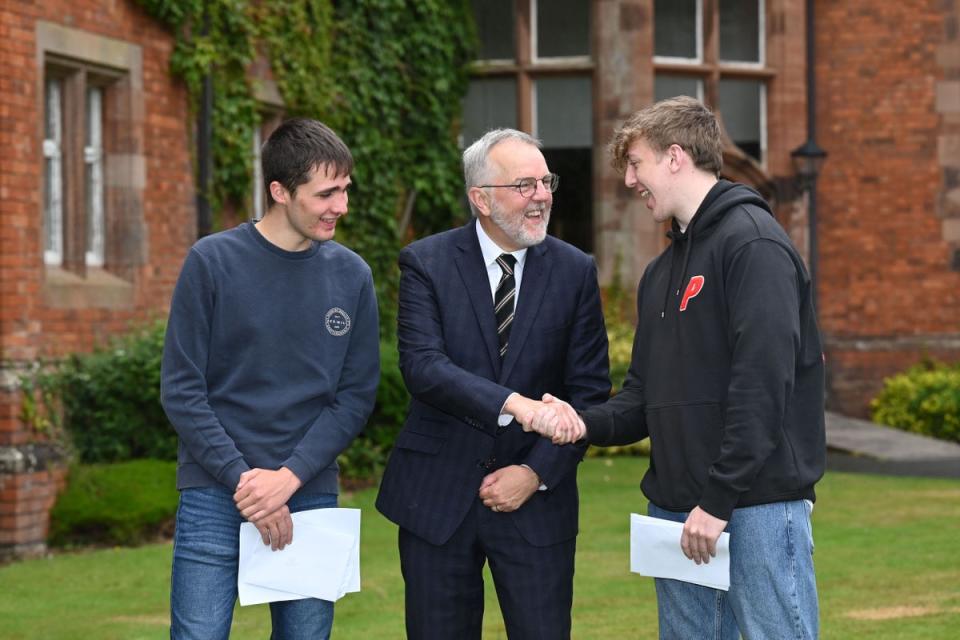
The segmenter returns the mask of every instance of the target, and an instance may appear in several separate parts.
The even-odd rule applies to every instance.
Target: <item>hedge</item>
[[[950,365],[934,361],[927,361],[913,367],[904,372],[886,379],[881,393],[871,401],[872,417],[875,422],[908,431],[950,441],[960,442],[960,363]]]
[[[69,471],[67,487],[59,497],[51,512],[49,542],[56,546],[87,544],[131,545],[148,540],[160,532],[171,532],[178,501],[175,477],[177,464],[171,461],[137,460],[111,464],[73,465]]]

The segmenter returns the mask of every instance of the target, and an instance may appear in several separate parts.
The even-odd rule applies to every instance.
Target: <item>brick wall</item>
[[[899,2],[840,0],[816,3],[818,142],[830,153],[819,182],[820,314],[830,372],[829,405],[853,415],[865,415],[869,398],[879,390],[883,378],[928,355],[960,360],[960,274],[952,264],[957,242],[945,237],[946,223],[942,203],[951,174],[945,165],[960,166],[960,147],[951,147],[942,141],[947,126],[956,132],[960,110],[960,83],[957,60],[945,54],[945,47],[956,40],[958,9],[954,0],[906,0]]]
[[[189,118],[185,88],[169,76],[169,58],[174,44],[172,36],[130,0],[46,0],[41,3],[4,3],[0,8],[0,148],[5,149],[0,178],[0,453],[22,451],[24,445],[36,439],[20,418],[19,375],[27,363],[39,358],[56,358],[70,352],[86,350],[134,324],[164,315],[184,254],[196,235]],[[134,81],[126,83],[120,126],[105,113],[108,126],[113,125],[124,153],[107,159],[118,163],[108,176],[108,197],[118,197],[119,217],[132,215],[142,217],[134,227],[136,234],[121,241],[132,247],[135,258],[119,263],[113,272],[88,272],[86,279],[43,266],[42,230],[44,161],[42,153],[45,37],[52,32],[63,40],[77,40],[82,48],[88,36],[96,43],[116,44],[136,53]],[[49,468],[14,473],[0,469],[0,547],[13,545],[22,550],[42,542],[46,524],[37,507],[49,502],[60,473],[54,460]],[[127,183],[118,195],[112,191],[109,175],[123,175]]]
[[[22,447],[0,449],[0,560],[13,556],[33,555],[43,552],[49,525],[49,511],[53,506],[57,495],[64,487],[66,479],[66,470],[62,463],[62,453],[56,449],[45,445],[29,445]]]

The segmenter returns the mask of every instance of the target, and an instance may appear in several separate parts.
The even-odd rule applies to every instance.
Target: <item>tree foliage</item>
[[[185,82],[194,108],[198,106],[206,74],[211,75],[214,91],[212,124],[214,165],[211,199],[217,207],[227,202],[242,210],[252,177],[251,139],[259,117],[250,67],[259,54],[265,55],[289,114],[318,118],[334,128],[351,148],[356,162],[350,214],[343,222],[341,240],[365,258],[375,272],[385,333],[393,333],[396,284],[395,260],[400,244],[409,238],[447,228],[464,215],[457,136],[469,61],[474,57],[476,39],[470,5],[464,0],[171,0],[137,0],[152,15],[170,27],[177,37],[170,70]]]

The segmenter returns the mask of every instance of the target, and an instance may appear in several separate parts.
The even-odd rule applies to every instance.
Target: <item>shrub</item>
[[[40,375],[37,381],[47,402],[54,401],[62,411],[64,429],[81,463],[111,462],[143,458],[176,459],[177,437],[160,404],[160,365],[165,328],[163,322],[157,322],[126,335],[113,339],[108,346],[99,348],[92,353],[71,355],[51,371]],[[50,415],[55,417],[58,413],[55,407],[48,407]]]
[[[371,484],[382,472],[397,435],[405,419],[409,397],[399,369],[399,357],[395,341],[380,341],[381,374],[374,411],[361,434],[357,437],[349,448],[338,457],[341,479],[349,486]]]
[[[100,544],[131,545],[153,538],[157,532],[169,527],[174,518],[178,502],[178,493],[176,487],[176,463],[171,461],[137,460],[112,464],[74,465],[70,470],[66,489],[59,497],[51,512],[49,540],[51,545]]]
[[[872,417],[875,422],[912,432],[960,443],[960,363],[951,365],[930,361],[915,366],[902,373],[886,379],[881,393],[871,401]]]

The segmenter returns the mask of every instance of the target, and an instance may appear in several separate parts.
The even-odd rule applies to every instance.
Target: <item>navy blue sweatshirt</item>
[[[173,296],[163,355],[161,389],[163,407],[179,435],[178,489],[221,485],[234,490],[243,471],[256,467],[274,470],[286,465],[302,482],[301,493],[337,493],[337,455],[347,448],[372,412],[379,376],[378,311],[370,269],[359,256],[335,242],[315,243],[305,251],[288,252],[267,241],[251,223],[198,240],[187,256]]]
[[[721,180],[710,190],[684,233],[674,226],[671,245],[646,268],[637,293],[638,322],[630,370],[623,390],[608,402],[583,412],[590,442],[599,445],[624,444],[651,436],[651,464],[641,484],[644,494],[657,506],[671,511],[688,511],[697,506],[720,519],[729,520],[733,508],[802,498],[814,500],[814,485],[823,474],[825,459],[824,400],[824,365],[808,274],[802,260],[762,198],[751,188]]]

